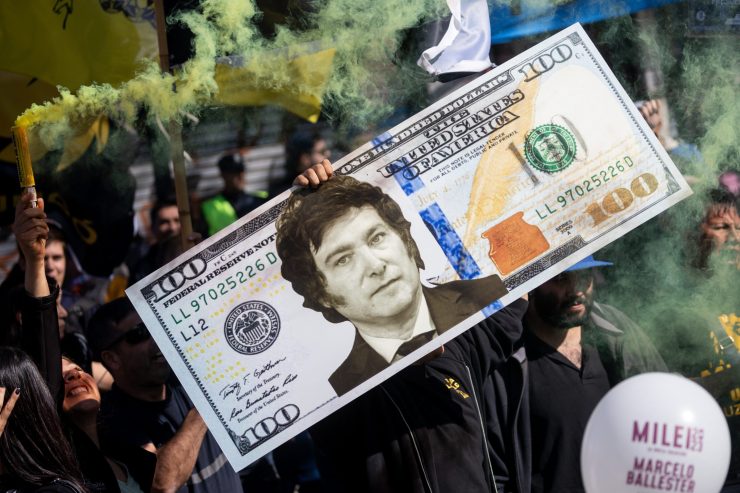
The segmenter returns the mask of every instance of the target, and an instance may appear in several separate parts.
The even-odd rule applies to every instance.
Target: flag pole
[[[193,231],[184,159],[184,152],[182,138],[182,126],[174,117],[168,124],[170,147],[170,154],[173,165],[175,190],[181,228],[181,243],[184,251],[193,246],[188,239]],[[160,69],[164,72],[170,72],[168,47],[166,33],[166,25],[164,5],[164,0],[155,0],[156,26],[158,41]]]

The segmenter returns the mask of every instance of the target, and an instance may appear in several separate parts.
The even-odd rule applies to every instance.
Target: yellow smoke
[[[170,21],[182,23],[193,32],[193,56],[173,74],[163,73],[154,61],[148,61],[134,78],[116,87],[109,84],[94,84],[82,87],[75,92],[60,87],[60,96],[42,105],[34,105],[17,118],[16,124],[31,129],[32,138],[40,140],[47,149],[60,148],[66,139],[81,126],[88,126],[102,113],[115,120],[134,122],[144,108],[149,117],[167,121],[180,118],[186,112],[197,113],[200,108],[218,103],[217,60],[221,57],[238,57],[248,69],[250,89],[294,94],[328,102],[334,114],[349,116],[353,123],[361,123],[388,110],[393,96],[388,89],[392,84],[395,72],[390,62],[396,52],[405,31],[443,12],[444,4],[436,0],[426,0],[359,2],[355,0],[337,0],[323,4],[319,10],[308,17],[309,29],[299,32],[279,27],[274,39],[265,39],[254,22],[261,14],[252,0],[203,0],[200,10],[175,15]],[[297,58],[309,56],[316,51],[334,49],[333,65],[327,75],[315,72],[326,68],[318,65],[299,72],[310,77],[296,77],[297,71],[290,68]]]

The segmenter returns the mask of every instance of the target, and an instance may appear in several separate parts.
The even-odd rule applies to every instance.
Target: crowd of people
[[[618,244],[580,262],[479,323],[424,360],[406,368],[239,473],[234,471],[176,378],[130,301],[109,287],[90,296],[70,289],[68,253],[63,232],[46,221],[43,197],[34,208],[31,194],[23,194],[17,206],[14,231],[21,259],[0,288],[3,327],[0,342],[0,491],[37,492],[404,492],[584,492],[580,470],[580,445],[588,418],[601,398],[621,380],[648,371],[671,371],[696,380],[716,397],[729,422],[735,451],[725,491],[740,491],[740,379],[740,289],[740,173],[728,170],[707,191],[690,200],[697,213],[673,212],[642,226]],[[211,236],[266,201],[244,192],[245,160],[240,153],[228,153],[219,162],[225,190],[201,203],[200,237]],[[318,134],[298,134],[290,140],[288,152],[290,179],[275,182],[268,193],[273,197],[293,184],[337,195],[349,178],[333,177],[327,144]],[[176,202],[161,198],[151,207],[151,243],[136,242],[127,261],[131,285],[180,253],[180,224]],[[367,328],[363,320],[320,300],[331,297],[330,276],[292,244],[278,244],[285,278],[316,298],[316,310],[352,321],[360,334]],[[306,193],[279,227],[341,237],[343,231],[327,214],[338,209],[315,193]],[[383,197],[370,188],[350,195],[358,214],[370,214]],[[410,273],[424,266],[399,225],[397,251],[407,250]],[[640,108],[657,135],[654,101]],[[314,265],[308,280],[291,272],[294,263]],[[456,289],[473,312],[482,308],[457,284],[444,289]],[[498,278],[477,284],[477,289],[497,290],[502,287]],[[355,385],[337,379],[331,382],[339,395]],[[384,369],[401,354],[396,346],[388,359],[377,359]],[[671,259],[651,257],[669,248]],[[431,327],[445,330],[439,318]],[[625,285],[632,296],[619,295]]]

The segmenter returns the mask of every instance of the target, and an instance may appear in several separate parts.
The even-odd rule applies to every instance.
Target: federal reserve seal
[[[261,353],[270,347],[278,337],[280,326],[279,315],[271,305],[260,301],[248,301],[240,304],[231,311],[225,320],[224,331],[225,337],[229,345],[238,353],[247,355]]]
[[[561,171],[570,166],[576,155],[577,147],[575,139],[571,132],[562,126],[551,124],[544,124],[535,128],[528,133],[525,140],[525,155],[529,164],[535,168],[544,172],[551,173]]]

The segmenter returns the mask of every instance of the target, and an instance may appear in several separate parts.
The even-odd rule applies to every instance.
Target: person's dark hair
[[[321,135],[316,131],[297,131],[290,137],[285,146],[286,160],[286,170],[291,178],[300,172],[300,157],[304,154],[311,153],[315,144],[322,139]]]
[[[222,174],[231,173],[242,173],[246,171],[246,165],[244,157],[239,152],[235,152],[224,155],[218,160],[218,168]]]
[[[118,325],[126,316],[135,311],[134,307],[127,297],[122,297],[102,305],[91,317],[87,327],[88,340],[92,349],[94,359],[101,362],[101,352],[109,348],[114,341],[120,338],[120,333],[118,329]]]
[[[21,388],[21,394],[9,419],[6,427],[0,438],[0,464],[4,473],[12,477],[14,481],[25,485],[38,487],[49,484],[56,479],[63,479],[72,483],[81,491],[85,491],[80,472],[71,448],[65,437],[54,401],[45,382],[32,361],[22,350],[9,347],[0,347],[0,386],[6,387],[6,397],[17,388]]]
[[[347,320],[333,308],[327,308],[322,302],[332,305],[333,301],[326,291],[326,280],[317,267],[312,252],[320,248],[325,231],[351,209],[372,206],[383,220],[400,236],[408,252],[420,269],[425,267],[417,246],[411,235],[410,222],[406,220],[398,204],[378,187],[357,180],[348,176],[335,176],[315,190],[304,189],[293,192],[286,206],[277,221],[277,235],[276,242],[277,252],[282,261],[281,271],[283,278],[289,281],[296,292],[304,298],[303,306],[321,312],[328,321],[336,323]]]
[[[150,210],[150,223],[153,229],[158,219],[158,214],[160,210],[166,207],[177,206],[176,201],[172,198],[158,199],[152,206]]]

